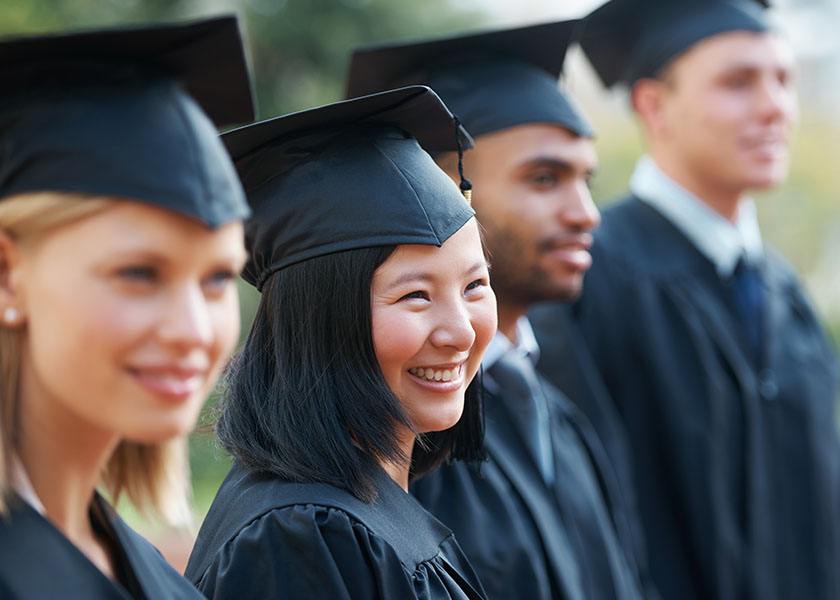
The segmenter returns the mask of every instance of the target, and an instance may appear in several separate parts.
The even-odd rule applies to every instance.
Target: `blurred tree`
[[[257,90],[262,116],[270,116],[338,100],[343,97],[346,72],[350,50],[357,45],[395,39],[425,37],[480,25],[484,20],[476,15],[454,11],[446,0],[427,0],[423,2],[384,0],[244,0],[241,4],[245,17],[256,74]]]
[[[166,19],[177,16],[183,9],[185,2],[178,0],[7,0],[0,5],[0,35],[10,35],[52,32],[130,22],[140,22]]]
[[[449,32],[481,26],[486,20],[484,14],[457,9],[447,0],[427,0],[420,2],[401,0],[8,0],[0,6],[0,35],[48,32],[116,24],[175,20],[192,18],[225,12],[237,12],[243,20],[246,40],[253,63],[260,117],[265,118],[338,100],[343,97],[345,74],[350,51],[354,46],[387,40],[442,35]]]

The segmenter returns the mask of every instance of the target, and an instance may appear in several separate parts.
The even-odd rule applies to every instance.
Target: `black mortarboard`
[[[655,76],[674,58],[705,38],[725,32],[742,30],[760,32],[768,31],[769,27],[764,10],[768,5],[767,0],[610,0],[585,18],[580,43],[605,86],[610,87],[619,82],[631,85],[638,79]]]
[[[558,78],[562,70],[567,47],[575,35],[580,21],[571,20],[418,42],[383,45],[357,49],[352,56],[348,81],[348,97],[379,91],[399,85],[424,84],[435,90],[472,135],[476,136],[528,123],[556,123],[581,136],[590,137],[594,131],[582,114],[558,87]]]
[[[242,277],[260,289],[270,274],[289,265],[329,253],[372,246],[410,244],[440,245],[474,216],[472,210],[458,188],[421,147],[438,151],[456,150],[458,146],[472,142],[436,94],[425,86],[412,86],[294,113],[240,128],[222,136],[236,164],[254,214],[246,224],[246,244],[251,255]]]
[[[211,227],[247,216],[249,211],[241,186],[214,126],[252,121],[254,117],[250,78],[236,17],[229,16],[185,24],[148,26],[143,28],[98,30],[46,36],[11,38],[0,41],[0,76],[4,82],[0,98],[0,198],[24,192],[55,191],[138,200],[173,210],[197,219]]]

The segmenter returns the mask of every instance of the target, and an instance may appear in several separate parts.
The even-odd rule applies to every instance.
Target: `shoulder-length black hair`
[[[381,461],[405,461],[396,436],[397,424],[414,429],[395,394],[390,389],[376,359],[373,339],[370,290],[374,272],[395,250],[394,246],[348,250],[306,260],[277,271],[265,282],[259,308],[243,349],[232,362],[217,427],[218,437],[227,451],[250,470],[269,472],[294,481],[324,482],[340,487],[368,503],[375,498],[374,478]],[[477,376],[466,391],[464,412],[458,423],[448,430],[418,436],[412,455],[411,477],[423,474],[447,459],[476,460],[482,458],[483,428],[480,383]]]

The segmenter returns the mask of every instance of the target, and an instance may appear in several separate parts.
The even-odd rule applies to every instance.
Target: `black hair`
[[[269,472],[294,481],[324,482],[345,489],[363,501],[371,502],[376,494],[373,482],[382,462],[401,462],[406,460],[397,440],[397,425],[413,428],[396,395],[391,391],[379,366],[373,342],[370,288],[374,272],[394,251],[394,246],[356,249],[328,254],[285,267],[268,278],[251,330],[240,353],[233,360],[226,379],[226,390],[216,428],[220,442],[234,458],[253,471]],[[448,430],[418,436],[412,456],[411,476],[422,474],[447,459],[479,460],[483,443],[483,417],[478,376],[467,389],[464,412],[458,423]]]

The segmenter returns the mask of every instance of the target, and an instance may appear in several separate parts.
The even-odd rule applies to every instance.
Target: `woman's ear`
[[[19,247],[6,231],[0,229],[0,326],[13,327],[21,325],[25,320],[23,304],[22,267]]]

